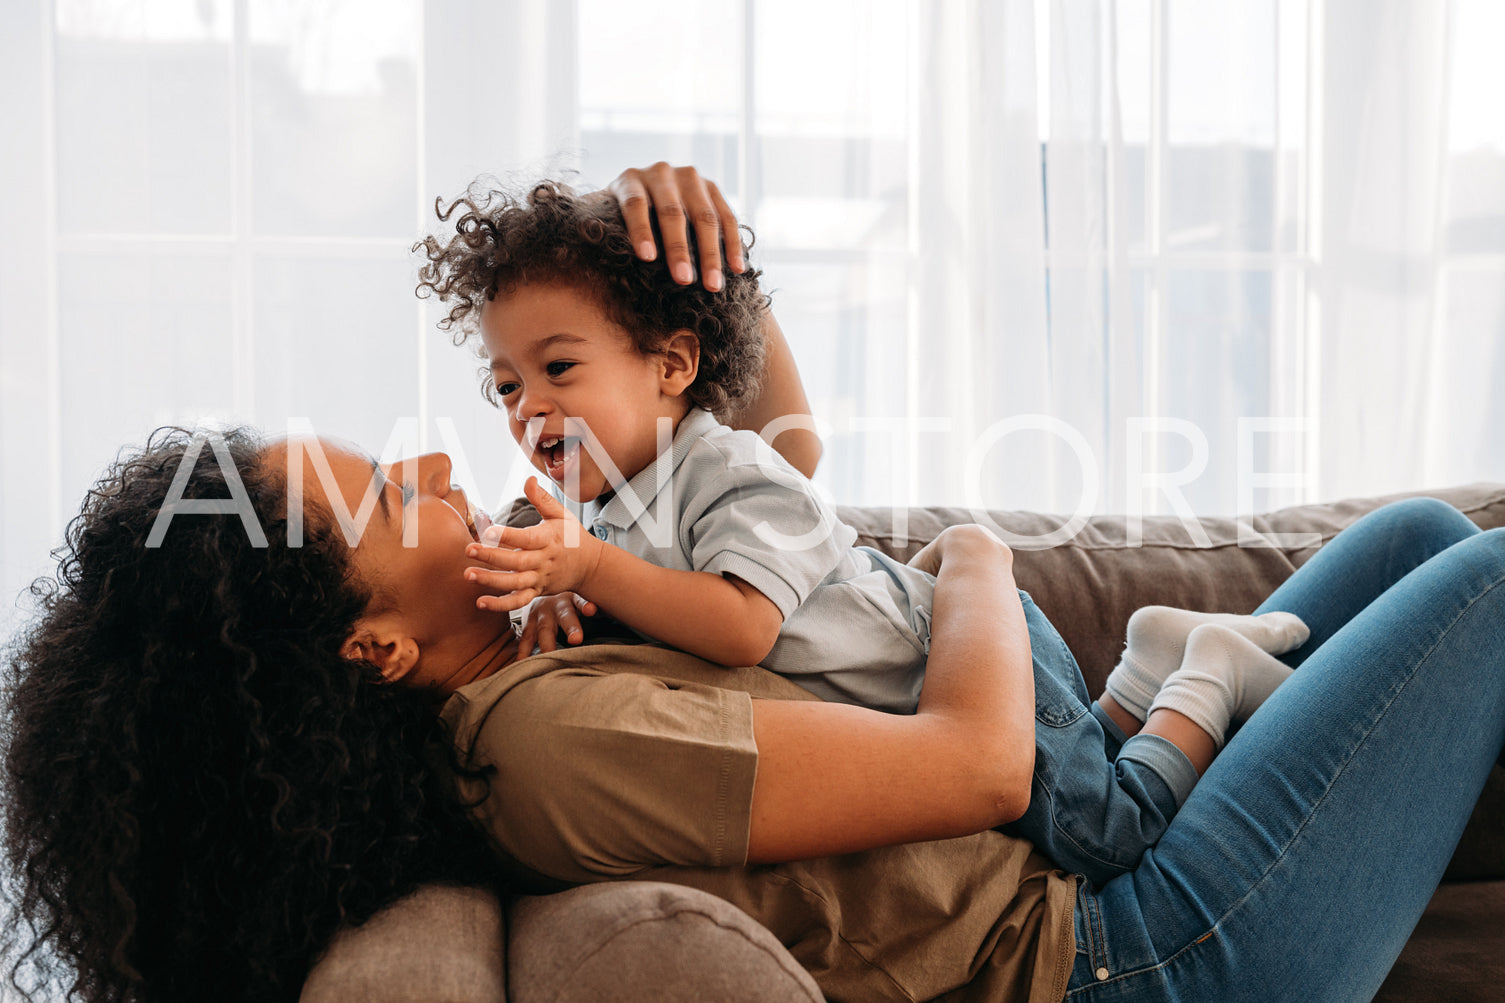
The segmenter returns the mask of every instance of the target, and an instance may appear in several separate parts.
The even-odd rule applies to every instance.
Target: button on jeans
[[[1505,737],[1505,529],[1482,532],[1449,505],[1418,498],[1373,511],[1329,542],[1259,608],[1297,613],[1313,631],[1307,643],[1285,658],[1298,669],[1228,742],[1154,847],[1145,852],[1137,867],[1097,888],[1081,883],[1076,912],[1077,952],[1067,1000],[1367,1001],[1375,994],[1435,890]]]

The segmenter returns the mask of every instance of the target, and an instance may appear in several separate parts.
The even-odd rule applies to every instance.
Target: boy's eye
[[[559,377],[575,364],[567,361],[557,361],[547,364],[546,371],[550,377]]]
[[[496,384],[496,393],[502,397],[506,397],[516,392],[521,385],[513,381]]]

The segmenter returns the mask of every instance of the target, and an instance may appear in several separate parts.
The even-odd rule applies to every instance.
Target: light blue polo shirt
[[[928,646],[934,578],[871,549],[854,547],[856,531],[838,520],[835,510],[816,495],[810,483],[754,432],[730,429],[704,409],[692,409],[680,423],[669,449],[607,499],[585,505],[580,518],[594,535],[658,566],[737,576],[775,603],[785,620],[775,646],[762,664],[824,698],[900,713],[915,712]]]

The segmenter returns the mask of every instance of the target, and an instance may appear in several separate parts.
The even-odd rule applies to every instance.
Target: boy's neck
[[[629,471],[620,471],[623,477],[623,484],[629,482],[672,450],[673,443],[683,421],[694,407],[682,397],[675,400],[678,406],[665,413],[654,415],[655,424],[660,418],[669,418],[671,422],[670,434],[664,446],[656,452],[653,461],[640,469]],[[616,494],[616,489],[609,486],[594,499],[598,504],[603,504]]]

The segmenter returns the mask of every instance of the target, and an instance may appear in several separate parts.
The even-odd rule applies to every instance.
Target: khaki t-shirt
[[[700,888],[734,903],[771,929],[832,1001],[1060,1001],[1074,956],[1074,880],[1024,841],[994,832],[775,865],[746,865],[752,788],[758,758],[752,730],[752,699],[816,699],[797,685],[761,669],[726,669],[682,653],[650,645],[596,645],[527,658],[456,692],[442,711],[470,765],[495,767],[488,795],[473,809],[495,842],[519,862],[550,877],[576,883],[615,879],[659,880]],[[461,795],[479,799],[484,788],[465,780]]]

